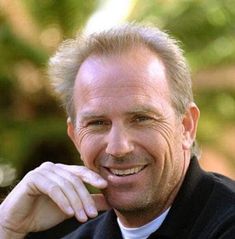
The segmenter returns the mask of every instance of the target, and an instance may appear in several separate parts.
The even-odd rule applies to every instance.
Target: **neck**
[[[147,209],[149,210],[143,209],[141,209],[130,212],[131,211],[121,211],[115,210],[115,212],[117,216],[121,222],[125,227],[134,228],[140,227],[148,223],[153,220],[159,216],[165,211],[168,209],[166,208],[162,209],[152,208]]]

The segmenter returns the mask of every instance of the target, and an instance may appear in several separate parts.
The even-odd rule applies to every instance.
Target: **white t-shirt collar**
[[[121,231],[122,235],[124,239],[145,239],[151,234],[159,228],[165,219],[170,209],[169,207],[166,211],[161,214],[161,215],[150,222],[140,227],[136,228],[129,228],[124,226],[119,219],[118,217],[117,220],[117,221]]]

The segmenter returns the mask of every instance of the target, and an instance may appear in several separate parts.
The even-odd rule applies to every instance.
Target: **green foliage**
[[[11,163],[18,169],[19,177],[42,162],[47,160],[59,162],[74,163],[79,161],[78,155],[66,135],[66,123],[63,111],[53,97],[50,92],[46,75],[46,67],[49,55],[55,50],[57,43],[65,38],[74,36],[84,25],[90,15],[95,9],[100,1],[86,0],[19,0],[19,2],[29,16],[32,24],[36,30],[36,42],[31,39],[18,34],[8,16],[0,12],[0,135],[1,139],[0,150],[0,162]],[[138,0],[134,9],[130,16],[130,20],[150,22],[168,31],[174,36],[181,41],[194,73],[206,68],[220,67],[222,65],[235,65],[235,1],[231,0],[175,0],[161,1],[148,0],[142,1]],[[233,124],[235,117],[235,87],[228,88],[204,89],[199,86],[196,91],[196,100],[202,113],[198,136],[201,142],[213,145],[228,126]],[[46,35],[46,41],[53,41],[47,46],[42,40],[49,31],[50,35]]]
[[[139,0],[137,4],[147,6],[141,10],[132,16],[135,19],[153,22],[161,28],[165,29],[168,31],[183,43],[183,47],[190,62],[190,64],[195,70],[207,67],[212,65],[225,64],[235,61],[235,33],[234,29],[235,21],[235,1],[231,0],[206,0],[208,1],[198,0],[160,1],[145,0],[145,3]]]
[[[196,96],[196,101],[199,107],[199,108],[203,110],[200,121],[198,132],[198,137],[200,142],[207,143],[212,143],[217,140],[222,133],[226,130],[226,127],[229,127],[232,122],[235,122],[235,91],[230,89],[231,90],[203,90],[199,92]]]
[[[44,0],[40,1],[30,0],[21,0],[20,5],[29,15],[33,26],[37,31],[38,36],[33,36],[38,39],[37,44],[29,38],[25,38],[17,34],[18,26],[14,26],[7,16],[1,12],[0,17],[0,50],[1,54],[0,61],[0,134],[1,138],[0,151],[0,163],[9,163],[18,169],[18,176],[21,177],[29,170],[48,160],[56,162],[73,163],[79,163],[79,157],[72,144],[66,136],[66,117],[56,101],[51,95],[48,87],[48,83],[46,75],[46,67],[49,56],[52,50],[46,47],[41,40],[43,32],[47,29],[53,28],[65,38],[73,36],[80,29],[96,6],[98,2],[91,0],[84,1],[70,0],[63,0],[59,1],[51,0]],[[16,15],[21,21],[25,16],[19,15],[21,11],[16,11]],[[49,40],[54,37],[50,35]]]
[[[36,0],[24,0],[25,3],[32,15],[35,21],[43,29],[51,25],[54,25],[61,28],[63,36],[67,38],[68,37],[72,37],[85,23],[89,15],[95,8],[97,4],[97,1],[91,0],[85,0],[87,1],[79,0],[59,0],[61,1],[53,0],[41,0],[40,3]]]

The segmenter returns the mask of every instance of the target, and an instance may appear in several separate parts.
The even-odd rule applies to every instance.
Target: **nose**
[[[107,136],[107,140],[106,153],[115,157],[122,157],[132,152],[134,148],[133,142],[132,142],[130,134],[128,133],[128,129],[123,128],[125,127],[116,126],[112,125],[112,127],[108,135]]]

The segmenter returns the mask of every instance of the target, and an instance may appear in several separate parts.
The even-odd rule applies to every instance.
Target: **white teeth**
[[[110,171],[114,174],[118,176],[125,176],[135,174],[141,171],[144,167],[145,166],[139,166],[137,167],[136,167],[128,169],[123,170],[117,169],[111,169],[110,167]]]

